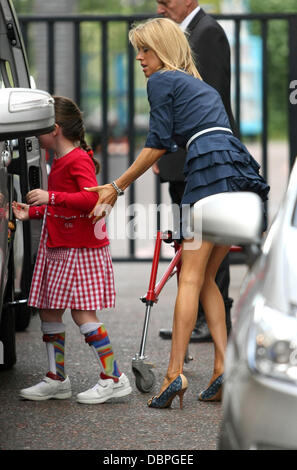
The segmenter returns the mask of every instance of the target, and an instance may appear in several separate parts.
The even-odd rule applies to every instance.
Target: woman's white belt
[[[187,152],[188,150],[189,146],[192,142],[193,140],[202,135],[206,133],[211,131],[211,132],[219,130],[222,131],[226,131],[231,133],[231,134],[233,133],[231,129],[222,127],[211,127],[198,132],[193,135],[188,141],[186,145]]]

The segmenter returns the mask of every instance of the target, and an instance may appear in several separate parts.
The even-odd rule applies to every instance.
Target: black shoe
[[[159,336],[163,339],[172,339],[172,329],[160,329],[159,334]]]
[[[200,323],[198,327],[196,326],[193,331],[191,335],[190,342],[203,342],[212,341],[212,339],[207,326],[206,323]],[[172,339],[172,329],[160,329],[159,334],[159,336],[163,339]]]
[[[212,338],[209,331],[207,324],[205,323],[199,322],[195,328],[194,328],[190,338],[190,342],[212,342]],[[160,329],[159,332],[159,336],[163,339],[172,339],[172,329]],[[231,326],[227,327],[227,336],[228,334],[228,337],[231,330]]]
[[[205,322],[200,322],[198,321],[191,335],[190,342],[211,342],[213,341],[207,325]],[[231,326],[230,324],[226,324],[227,332],[227,336],[228,338],[231,331]]]
[[[190,338],[190,342],[211,342],[212,340],[207,324],[204,322],[199,322],[195,328],[194,328]]]

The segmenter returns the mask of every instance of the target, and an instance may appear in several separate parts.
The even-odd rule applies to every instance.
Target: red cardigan
[[[96,224],[96,237],[94,233],[95,226],[88,215],[98,201],[98,194],[83,190],[86,187],[98,186],[96,177],[94,164],[90,156],[80,148],[78,147],[62,157],[54,160],[48,180],[49,201],[48,205],[38,206],[31,206],[29,209],[29,218],[36,219],[42,218],[47,206],[47,217],[46,221],[48,230],[48,236],[47,247],[70,247],[75,248],[88,247],[90,248],[101,247],[109,244],[106,227],[103,219]]]

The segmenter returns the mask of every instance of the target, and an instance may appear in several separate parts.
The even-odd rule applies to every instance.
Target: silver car
[[[296,161],[290,176],[288,188],[279,210],[262,245],[260,241],[261,213],[261,201],[256,202],[254,194],[246,193],[240,194],[240,203],[236,200],[238,195],[234,193],[204,202],[206,210],[203,216],[203,230],[205,236],[218,242],[245,245],[252,266],[242,286],[240,296],[234,311],[233,331],[228,343],[223,398],[223,417],[218,449],[255,449],[297,449],[297,248],[297,163]]]

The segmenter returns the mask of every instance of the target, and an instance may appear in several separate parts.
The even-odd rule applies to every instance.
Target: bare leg
[[[200,300],[203,306],[208,326],[214,342],[214,366],[213,375],[210,381],[211,384],[217,377],[223,373],[224,369],[224,361],[227,342],[227,334],[225,318],[225,307],[223,299],[219,289],[215,281],[217,271],[224,258],[229,251],[229,247],[223,246],[215,246],[210,256],[205,273],[204,283],[200,295]]]
[[[97,317],[96,312],[95,310],[89,311],[75,310],[71,310],[72,317],[75,323],[79,326],[83,325],[83,324],[91,322],[92,323],[97,323],[100,321]]]
[[[99,321],[96,315],[96,311],[88,311],[76,310],[72,310],[71,312],[74,322],[79,326],[85,323],[90,322],[99,322]],[[65,310],[51,309],[41,309],[39,313],[42,321],[47,322],[62,322],[62,317]]]
[[[207,241],[203,241],[201,247],[197,250],[186,249],[191,241],[184,240],[183,244],[182,261],[181,270],[179,278],[178,292],[175,305],[172,334],[171,353],[166,377],[161,388],[161,393],[183,370],[184,360],[191,333],[194,327],[197,316],[197,308],[200,291],[203,285],[205,272],[208,261],[214,246],[213,244]]]
[[[62,317],[63,315],[65,310],[57,309],[41,309],[39,312],[40,317],[43,322],[54,322],[61,323],[62,321]]]

